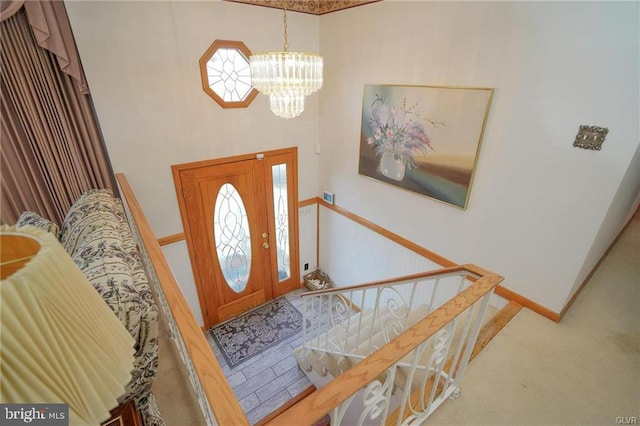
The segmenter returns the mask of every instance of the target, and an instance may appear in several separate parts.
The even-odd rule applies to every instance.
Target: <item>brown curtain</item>
[[[113,175],[95,116],[90,96],[81,94],[87,90],[79,63],[69,66],[68,51],[60,48],[60,43],[52,41],[50,36],[42,36],[47,31],[30,29],[25,11],[26,5],[10,17],[3,16],[1,24],[1,128],[1,218],[3,223],[14,223],[22,211],[31,210],[59,224],[75,199],[88,189],[99,188],[116,189]],[[48,14],[62,19],[58,29],[64,29],[66,21],[67,41],[72,37],[63,2],[43,3],[44,7],[56,10]],[[55,54],[37,46],[43,44],[54,44]],[[42,28],[43,17],[31,19]],[[68,68],[63,73],[61,66]],[[61,60],[60,55],[68,57]],[[40,2],[29,1],[25,4]]]

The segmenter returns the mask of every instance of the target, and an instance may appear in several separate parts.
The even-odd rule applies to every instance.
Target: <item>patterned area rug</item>
[[[221,350],[224,357],[230,367],[234,367],[302,330],[302,315],[286,298],[281,297],[209,330],[213,338]]]

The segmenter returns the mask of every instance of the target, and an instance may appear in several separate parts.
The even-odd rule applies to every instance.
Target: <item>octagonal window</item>
[[[249,59],[251,52],[241,41],[215,40],[200,60],[200,67],[203,89],[211,97],[223,108],[234,108],[247,107],[258,93],[251,84],[250,66]]]

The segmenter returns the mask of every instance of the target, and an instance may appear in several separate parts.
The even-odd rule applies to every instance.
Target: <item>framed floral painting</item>
[[[463,209],[467,207],[483,133],[493,92],[491,88],[384,85],[365,85],[363,99],[361,136],[360,141],[359,174],[367,176]]]

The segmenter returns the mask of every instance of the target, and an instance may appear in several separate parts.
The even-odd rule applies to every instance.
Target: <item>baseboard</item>
[[[336,205],[332,205],[317,197],[318,198],[305,200],[308,206],[314,201],[321,205],[358,223],[406,248],[444,267],[457,265],[454,262],[397,235],[343,208]],[[523,306],[555,322],[559,322],[598,267],[634,218],[640,214],[640,205],[635,212],[630,218],[587,277],[559,314],[513,291],[499,285],[495,290],[496,294],[510,301],[514,301]]]
[[[559,322],[561,318],[561,315],[541,305],[502,286],[498,285],[495,289],[495,294],[496,294],[510,301],[513,301],[543,316],[556,322]]]
[[[402,246],[444,267],[455,266],[456,263],[412,242],[401,237],[341,207],[335,205],[331,205],[318,198],[317,203],[360,224]],[[496,294],[508,300],[513,301],[537,313],[557,322],[561,319],[561,315],[529,299],[501,286],[497,286],[495,290]]]

